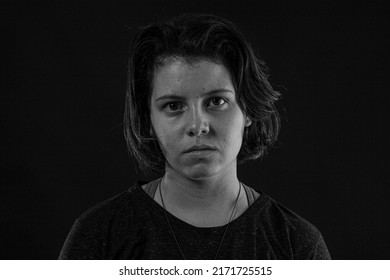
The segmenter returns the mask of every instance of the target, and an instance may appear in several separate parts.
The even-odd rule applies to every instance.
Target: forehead
[[[234,89],[228,69],[221,63],[205,59],[188,62],[183,59],[172,58],[164,59],[164,63],[156,71],[153,82],[152,100],[164,94],[178,94],[182,95],[189,94],[200,94],[205,92],[223,88],[234,91]]]

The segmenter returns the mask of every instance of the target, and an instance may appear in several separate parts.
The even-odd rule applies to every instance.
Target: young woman
[[[310,223],[264,194],[240,182],[237,176],[237,163],[262,157],[277,138],[280,125],[279,116],[274,104],[280,96],[267,81],[266,68],[244,37],[230,21],[211,15],[184,15],[163,23],[153,24],[141,29],[133,42],[130,55],[124,126],[125,134],[129,149],[142,170],[156,172],[162,175],[159,179],[149,182],[138,182],[128,190],[88,210],[76,220],[60,254],[60,259],[330,259],[329,253],[320,232]]]

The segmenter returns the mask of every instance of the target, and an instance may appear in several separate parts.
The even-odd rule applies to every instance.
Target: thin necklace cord
[[[158,186],[161,200],[164,210],[165,217],[166,219],[177,246],[183,259],[186,260],[186,259],[176,235],[170,222],[170,220],[168,216],[166,207],[163,198],[161,189],[161,185],[162,177],[161,179]],[[242,187],[242,186],[241,182],[239,186],[239,191],[235,201],[235,203],[230,216],[228,223],[226,224],[224,232],[220,242],[219,245],[218,249],[214,258],[216,260],[218,256],[224,240],[230,224],[236,210]]]

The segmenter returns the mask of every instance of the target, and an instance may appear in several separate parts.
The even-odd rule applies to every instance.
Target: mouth
[[[212,146],[208,145],[197,145],[193,146],[183,152],[184,153],[201,152],[211,151],[215,151],[217,149]]]

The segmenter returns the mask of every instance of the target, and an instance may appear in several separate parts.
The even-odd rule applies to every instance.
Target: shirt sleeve
[[[313,248],[311,252],[311,254],[309,254],[308,259],[317,260],[330,260],[331,258],[330,254],[323,238],[321,234],[319,233],[318,241],[317,242]]]
[[[76,260],[99,259],[103,259],[99,243],[88,231],[82,223],[77,219],[73,225],[68,235],[60,253],[59,258],[61,260]]]
[[[294,259],[305,260],[330,260],[331,258],[330,254],[327,247],[323,237],[319,230],[313,227],[305,234],[301,235],[297,244],[300,244],[294,248]]]

